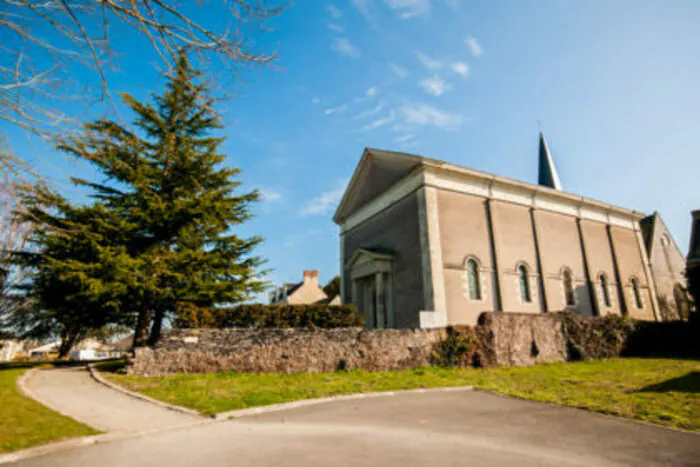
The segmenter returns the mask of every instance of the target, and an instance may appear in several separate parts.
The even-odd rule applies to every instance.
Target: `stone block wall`
[[[157,376],[176,373],[207,373],[228,371],[289,373],[306,372],[331,372],[339,369],[377,371],[400,370],[429,365],[433,345],[444,334],[444,330],[401,329],[397,330],[367,330],[359,328],[339,328],[314,330],[292,329],[193,329],[165,330],[161,339],[154,348],[138,349],[128,368],[131,373],[144,376]]]

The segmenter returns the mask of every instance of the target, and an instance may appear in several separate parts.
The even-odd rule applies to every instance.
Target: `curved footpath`
[[[50,408],[104,432],[125,434],[183,426],[201,422],[202,418],[169,410],[115,391],[96,382],[91,376],[85,366],[57,369],[35,371],[24,382],[24,388],[33,398]]]
[[[402,467],[431,465],[534,466],[700,465],[700,435],[662,428],[573,409],[514,399],[477,391],[453,391],[422,393],[408,392],[392,396],[338,401],[261,414],[224,422],[201,423],[201,418],[170,411],[130,397],[100,385],[92,380],[86,371],[72,369],[40,372],[30,379],[30,387],[40,400],[84,422],[106,430],[122,430],[132,426],[156,428],[152,432],[24,460],[16,464],[24,467],[102,466],[165,466],[172,467],[199,465],[232,466],[317,466],[336,465]]]

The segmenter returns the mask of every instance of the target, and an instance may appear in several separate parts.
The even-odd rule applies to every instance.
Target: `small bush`
[[[358,314],[354,306],[348,305],[333,306],[323,305],[269,305],[254,304],[225,308],[189,308],[174,321],[174,326],[180,328],[195,328],[199,327],[220,328],[304,328],[308,329],[323,328],[361,327],[365,324],[363,317]]]
[[[473,329],[466,327],[455,328],[453,327],[446,327],[446,336],[434,345],[431,355],[431,364],[436,366],[445,367],[465,367],[470,366],[474,354],[477,341]]]

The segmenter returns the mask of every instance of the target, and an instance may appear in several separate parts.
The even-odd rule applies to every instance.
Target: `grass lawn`
[[[49,442],[72,437],[91,435],[99,433],[91,428],[72,419],[59,414],[33,400],[22,396],[16,385],[17,379],[32,366],[37,366],[32,364],[1,364],[0,369],[0,454]]]
[[[410,371],[373,373],[357,371],[322,374],[237,374],[233,373],[180,375],[158,378],[147,378],[120,374],[106,371],[105,376],[112,381],[156,399],[197,410],[208,415],[230,410],[318,397],[367,392],[469,385],[482,389],[527,399],[581,408],[689,430],[700,430],[700,361],[664,359],[614,359],[605,361],[594,361],[564,364],[549,364],[526,368],[464,369],[423,368]]]

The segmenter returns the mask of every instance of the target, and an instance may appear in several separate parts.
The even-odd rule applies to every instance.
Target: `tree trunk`
[[[134,336],[133,347],[142,347],[148,345],[148,332],[151,321],[151,310],[141,310],[138,315],[137,320]]]
[[[66,358],[77,341],[79,336],[79,332],[73,332],[65,331],[61,333],[61,343],[59,347],[58,354],[58,359]]]
[[[163,310],[160,309],[156,311],[150,335],[148,342],[148,345],[153,345],[159,340],[161,333],[163,320],[165,314]]]

